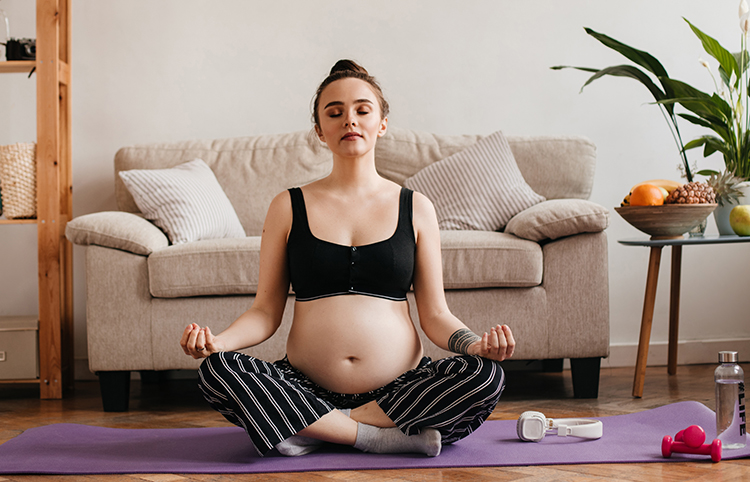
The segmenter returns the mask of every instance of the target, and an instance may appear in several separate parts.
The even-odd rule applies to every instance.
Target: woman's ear
[[[315,132],[318,137],[320,141],[325,143],[325,140],[322,132],[318,125],[316,124],[314,127]]]
[[[381,121],[378,133],[378,137],[382,137],[386,133],[387,129],[387,126],[388,118],[386,117],[381,120]]]

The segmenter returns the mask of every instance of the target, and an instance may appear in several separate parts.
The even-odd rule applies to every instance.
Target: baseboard
[[[703,364],[717,363],[718,352],[727,350],[732,351],[737,351],[742,362],[750,361],[750,339],[732,339],[730,340],[688,341],[678,342],[678,365]],[[603,366],[618,367],[624,367],[635,366],[638,348],[637,344],[619,344],[610,346],[610,356],[603,361]],[[649,347],[648,358],[648,366],[666,366],[668,357],[668,342],[652,342]]]

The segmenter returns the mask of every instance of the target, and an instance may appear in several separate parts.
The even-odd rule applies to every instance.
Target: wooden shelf
[[[32,60],[28,61],[0,61],[0,73],[24,73],[28,74],[36,67],[36,62]]]
[[[36,224],[38,220],[34,219],[0,219],[0,225],[5,224]]]
[[[72,171],[70,88],[71,79],[70,58],[71,35],[70,0],[36,0],[36,61],[0,61],[0,73],[29,73],[35,68],[36,86],[37,149],[36,154],[37,194],[37,219],[10,220],[0,219],[0,225],[21,224],[37,224],[37,238],[39,299],[39,380],[0,381],[4,383],[39,383],[41,399],[59,399],[63,397],[63,391],[73,387],[73,343],[72,246],[64,237],[66,223],[72,216]]]

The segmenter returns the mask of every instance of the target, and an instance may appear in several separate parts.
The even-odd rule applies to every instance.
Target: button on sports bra
[[[307,301],[339,295],[359,294],[399,301],[405,300],[413,279],[416,245],[412,221],[412,205],[413,191],[403,188],[400,192],[398,225],[393,235],[386,240],[362,246],[346,246],[318,239],[312,233],[309,226],[303,193],[300,188],[291,188],[290,192],[293,214],[293,221],[287,244],[288,262],[291,282],[297,301]]]

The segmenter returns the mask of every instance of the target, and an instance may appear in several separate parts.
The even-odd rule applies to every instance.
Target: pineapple
[[[713,188],[708,183],[694,182],[690,182],[675,189],[669,194],[665,201],[668,204],[691,204],[714,203],[716,199],[716,195]]]
[[[735,176],[731,171],[725,171],[722,173],[711,173],[707,181],[707,184],[712,187],[716,195],[716,201],[720,206],[724,206],[726,204],[739,204],[739,196],[741,196],[742,192],[736,188],[737,183],[743,182],[743,179]]]

